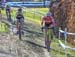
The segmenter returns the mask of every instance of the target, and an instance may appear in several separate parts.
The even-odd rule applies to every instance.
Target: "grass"
[[[47,13],[48,9],[46,8],[39,8],[41,9],[37,8],[31,8],[26,10],[25,8],[23,11],[23,15],[26,17],[24,18],[32,21],[35,21],[36,23],[40,23],[41,19],[45,14],[46,11]],[[16,10],[18,9],[15,9],[11,11],[12,15],[11,13],[12,17],[14,17],[15,19],[16,15]],[[4,10],[2,10],[2,14],[5,16],[6,15]]]
[[[45,14],[48,10],[47,8],[28,8],[27,10],[25,9],[23,10],[23,14],[25,17],[25,19],[32,21],[36,23],[40,24],[41,19]],[[51,52],[49,53],[52,54],[52,57],[65,57],[64,49],[63,48],[58,46],[58,39],[56,38],[55,37],[54,41],[51,46],[52,48]],[[74,51],[67,49],[68,57],[75,57],[75,56],[73,56],[75,53]],[[16,10],[15,8],[12,12],[11,16],[12,14],[12,18],[13,16],[15,19],[16,14]],[[2,11],[2,14],[5,15],[5,11]],[[60,47],[60,51],[59,53],[59,49]],[[3,30],[0,30],[0,32],[1,31]],[[3,31],[5,31],[4,29]],[[35,12],[36,12],[36,13],[35,14]],[[40,17],[40,15],[41,15],[41,16]],[[1,28],[1,25],[0,27]],[[64,41],[63,40],[63,42],[64,42]]]
[[[1,23],[0,21],[0,32],[7,32],[8,31],[7,26],[5,23]]]
[[[24,13],[23,11],[25,18],[26,16],[26,19],[34,21],[37,23],[40,23],[42,17],[45,15],[45,12],[47,12],[48,9],[46,8],[41,9],[40,7],[41,10],[40,10],[37,8],[33,9],[35,8],[30,8],[32,9],[24,10]],[[42,12],[45,11],[44,13],[44,14],[40,12]],[[38,11],[39,11],[39,12],[38,13]]]
[[[55,38],[51,45],[52,51],[51,49],[50,55],[51,53],[52,57],[65,57],[66,55],[65,56],[65,51],[60,45],[59,47],[58,40],[59,39]],[[75,57],[75,51],[68,49],[66,49],[67,55],[69,57]],[[64,42],[63,41],[63,43],[64,43]],[[60,52],[59,53],[59,51],[60,51]]]

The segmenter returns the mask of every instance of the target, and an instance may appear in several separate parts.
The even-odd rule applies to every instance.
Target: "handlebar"
[[[43,29],[53,29],[50,27],[41,27],[41,31],[43,32]]]

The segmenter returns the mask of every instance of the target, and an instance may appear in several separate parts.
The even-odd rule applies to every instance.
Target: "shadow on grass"
[[[42,37],[43,34],[41,32],[33,31],[26,29],[24,31],[28,32],[35,35],[37,37]]]
[[[26,42],[32,45],[37,46],[43,48],[47,49],[46,48],[46,47],[33,42],[27,40],[23,40],[21,41]]]
[[[39,46],[38,47],[46,49],[46,47],[33,42],[26,40],[21,40],[23,41],[35,46]],[[59,54],[59,51],[55,49],[52,48],[50,49],[56,53],[58,52]],[[73,56],[69,54],[66,55],[69,57],[75,57],[75,56]],[[61,55],[65,55],[65,53],[60,51],[60,53]]]
[[[3,54],[8,56],[9,55],[14,56],[14,54],[10,53],[9,53],[6,51],[0,50],[0,55],[4,55]]]
[[[51,48],[53,52],[58,53],[60,53],[60,55],[64,55],[65,57],[65,50],[63,53],[60,49],[60,52],[57,50]],[[74,55],[67,53],[67,57],[75,57]]]
[[[67,57],[75,57],[75,54],[74,56],[69,54],[67,54]]]
[[[35,46],[36,46],[47,49],[46,47],[33,42],[26,40],[21,40],[23,41]],[[59,51],[51,48],[52,51],[58,52]],[[66,53],[60,52],[61,54],[65,54]]]

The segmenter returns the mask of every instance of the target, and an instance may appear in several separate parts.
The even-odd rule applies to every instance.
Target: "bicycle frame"
[[[19,38],[21,41],[21,23],[20,23],[18,28],[19,34]]]
[[[17,27],[18,30],[19,38],[21,41],[22,35],[22,28],[20,20],[17,25],[18,25],[18,29]]]
[[[45,44],[48,51],[50,51],[50,47],[52,38],[52,30],[49,28],[48,27],[46,32],[48,33],[46,35],[47,39],[45,39]]]

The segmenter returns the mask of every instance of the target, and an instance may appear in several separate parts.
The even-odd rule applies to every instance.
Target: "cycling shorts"
[[[24,20],[25,19],[17,19],[17,22],[20,22],[23,26]]]
[[[52,22],[50,23],[45,23],[43,28],[45,29],[49,28],[52,29],[51,24],[52,26]]]

